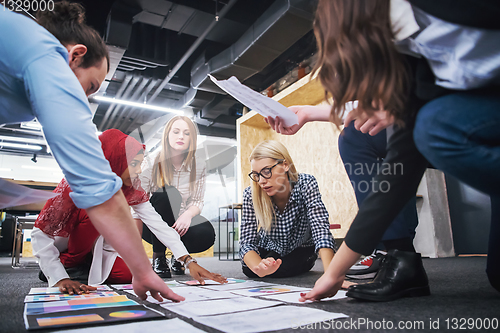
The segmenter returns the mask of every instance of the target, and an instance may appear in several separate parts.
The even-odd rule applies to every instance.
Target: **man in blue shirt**
[[[106,57],[91,65],[84,63],[87,46],[74,42],[64,46],[50,33],[31,19],[7,10],[0,10],[0,62],[0,124],[17,123],[31,120],[36,117],[42,126],[47,141],[72,190],[71,197],[77,207],[85,209],[95,227],[113,246],[120,254],[130,268],[134,277],[134,289],[139,296],[145,299],[145,293],[148,289],[155,298],[160,299],[159,293],[172,300],[182,300],[183,298],[173,293],[153,271],[146,255],[126,201],[121,191],[122,181],[111,170],[107,161],[104,157],[92,120],[92,115],[85,93],[90,94],[96,91],[104,79],[108,66]],[[83,32],[91,35],[96,32],[82,22],[83,12],[77,18],[66,18],[74,21],[71,26],[80,27]],[[59,24],[67,19],[59,17]]]

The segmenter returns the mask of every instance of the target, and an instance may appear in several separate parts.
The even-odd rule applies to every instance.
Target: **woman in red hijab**
[[[76,207],[68,194],[72,191],[64,178],[53,192],[61,194],[48,200],[38,217],[32,235],[32,242],[34,253],[39,259],[40,267],[50,286],[58,286],[60,290],[71,294],[85,292],[94,288],[70,279],[68,273],[76,268],[86,270],[88,274],[88,284],[115,283],[129,283],[133,280],[130,271],[123,260],[118,254],[95,229],[85,211]],[[165,224],[149,203],[149,198],[140,185],[139,176],[144,155],[145,147],[133,138],[115,129],[111,129],[102,133],[99,137],[105,157],[109,161],[112,171],[122,178],[123,183],[122,190],[137,219],[146,224],[166,246],[170,248],[176,257],[189,264],[190,274],[202,283],[204,277],[224,283],[225,278],[218,274],[211,273],[200,266],[190,258],[177,232]]]

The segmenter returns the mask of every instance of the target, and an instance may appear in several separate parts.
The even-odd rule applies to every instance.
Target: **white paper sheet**
[[[347,318],[347,315],[340,313],[334,313],[312,308],[293,306],[279,306],[271,309],[260,309],[256,310],[222,315],[198,317],[192,318],[197,322],[206,325],[224,332],[231,332],[244,333],[270,331],[285,329],[294,329],[298,332],[301,331],[297,328],[303,327],[309,324],[315,325],[316,329],[330,329],[335,328],[333,320],[341,318]]]
[[[233,314],[239,311],[243,311],[266,308],[282,304],[283,302],[262,300],[255,298],[239,297],[235,298],[214,300],[200,302],[178,303],[167,303],[161,304],[162,307],[179,314],[187,317],[202,316],[207,316],[219,314],[229,313]]]
[[[172,319],[143,321],[124,324],[90,327],[69,330],[57,331],[59,333],[113,333],[117,332],[124,333],[176,333],[180,332],[185,333],[198,333],[203,331],[189,324],[178,318]]]
[[[13,183],[1,178],[0,179],[0,209],[34,203],[43,202],[58,195],[58,194],[50,192],[40,190],[32,189],[28,187]]]
[[[273,294],[277,294],[300,291],[309,290],[309,288],[284,285],[273,285],[275,286],[270,286],[254,287],[246,289],[241,289],[229,291],[232,293],[243,296],[261,296]]]
[[[131,290],[133,289],[133,285],[131,284],[114,284],[109,286],[119,290]],[[182,284],[174,280],[169,280],[171,281],[165,281],[165,283],[169,288],[173,288],[183,286],[184,288],[185,284]]]
[[[185,301],[181,303],[190,302],[194,302],[211,300],[216,299],[233,298],[242,297],[228,292],[222,291],[215,291],[206,289],[196,288],[177,288],[172,291],[181,296],[185,297]],[[149,302],[157,304],[175,303],[165,298],[162,302],[157,301],[157,300],[150,296],[149,291],[147,294],[148,296],[146,300]],[[124,290],[133,295],[138,296],[131,290]]]
[[[218,86],[244,105],[266,117],[270,116],[274,117],[279,116],[283,121],[285,126],[288,127],[298,123],[298,116],[293,112],[278,102],[255,91],[240,83],[238,79],[234,76],[226,80],[218,80],[209,74],[212,81]]]
[[[288,293],[277,294],[262,296],[263,298],[273,300],[283,301],[283,302],[300,304],[313,303],[312,301],[300,302],[299,301],[300,293],[307,292],[310,290],[306,290],[304,291]],[[323,299],[320,301],[323,302],[347,298],[345,290],[339,290],[335,296]]]
[[[220,291],[226,291],[240,289],[250,288],[254,287],[271,286],[275,285],[275,284],[259,281],[248,280],[248,281],[240,283],[223,284],[223,285],[217,284],[219,285],[211,285],[201,286],[201,288]]]

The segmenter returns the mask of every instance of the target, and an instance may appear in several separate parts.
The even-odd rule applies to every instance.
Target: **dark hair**
[[[36,15],[37,22],[57,38],[62,44],[66,46],[70,44],[84,44],[87,48],[87,52],[83,57],[81,67],[86,68],[99,65],[104,57],[107,61],[107,71],[109,72],[110,61],[108,51],[104,42],[96,30],[88,26],[85,22],[85,9],[81,4],[75,3],[70,3],[66,1],[56,2],[53,11],[38,11]]]
[[[394,36],[391,27],[389,8],[389,0],[319,0],[314,23],[314,32],[317,40],[318,52],[318,59],[313,71],[318,73],[318,77],[325,90],[325,98],[331,96],[334,101],[331,114],[331,120],[339,126],[344,113],[344,106],[346,102],[358,100],[360,108],[370,113],[382,108],[395,116],[396,120],[401,120],[404,113],[409,91],[409,82],[407,68],[403,57],[397,50],[393,42]]]

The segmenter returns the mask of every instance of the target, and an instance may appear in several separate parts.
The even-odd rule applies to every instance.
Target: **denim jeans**
[[[377,190],[376,185],[373,181],[378,172],[383,172],[383,160],[387,154],[387,136],[385,130],[373,136],[361,132],[355,129],[353,121],[349,126],[345,128],[339,138],[339,152],[350,180],[353,187],[358,205],[360,207],[365,198],[372,192]],[[416,206],[416,199],[414,196],[400,212],[383,235],[382,241],[392,240],[406,238],[414,239],[415,234],[415,230],[418,224],[418,220]]]
[[[500,152],[500,98],[492,94],[473,92],[469,91],[451,94],[433,100],[422,107],[418,113],[413,134],[416,147],[431,164],[444,172],[452,175],[467,184],[491,196],[492,206],[492,216],[488,252],[487,273],[491,283],[500,292],[500,206]]]

